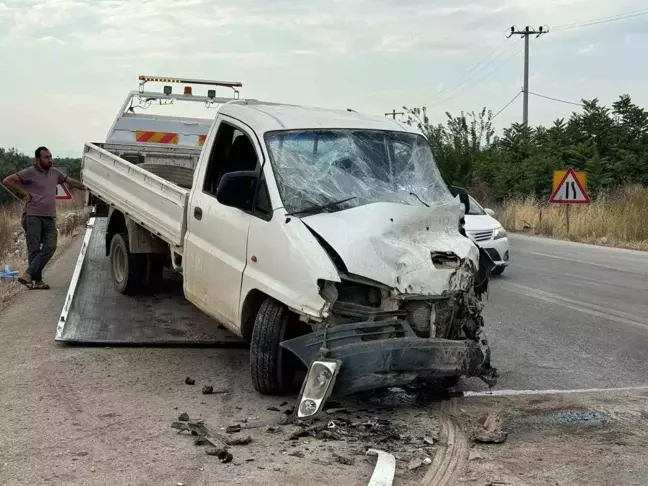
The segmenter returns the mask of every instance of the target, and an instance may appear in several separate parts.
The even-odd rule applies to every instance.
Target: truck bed
[[[99,144],[86,143],[82,160],[82,179],[90,193],[121,211],[133,220],[177,249],[182,246],[186,225],[186,210],[190,191],[179,184],[165,179],[154,172],[173,174],[183,170],[181,166],[175,169],[170,165],[166,167],[155,164],[146,163],[141,166],[118,156],[106,150]],[[185,171],[193,171],[193,167],[185,167],[184,172],[185,187],[190,179]]]

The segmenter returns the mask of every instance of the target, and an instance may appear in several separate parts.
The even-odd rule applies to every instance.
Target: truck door
[[[252,136],[246,126],[228,118],[228,122],[221,120],[210,147],[206,145],[205,150],[211,150],[207,159],[207,151],[201,159],[189,203],[188,225],[185,243],[183,268],[185,296],[195,305],[235,332],[239,330],[239,304],[242,278],[247,259],[247,240],[251,214],[240,209],[221,205],[216,198],[217,188],[223,175],[229,172],[259,170],[262,153],[256,143],[256,137]]]

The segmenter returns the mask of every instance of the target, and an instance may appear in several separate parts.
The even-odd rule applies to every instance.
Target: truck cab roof
[[[224,104],[219,110],[221,114],[243,121],[258,133],[263,133],[280,130],[335,129],[353,129],[393,131],[419,133],[415,128],[404,123],[382,116],[370,115],[348,110],[337,110],[314,107],[264,102],[253,100],[237,100]]]

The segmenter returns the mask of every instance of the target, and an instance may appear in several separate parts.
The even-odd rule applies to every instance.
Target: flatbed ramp
[[[57,328],[55,341],[71,343],[115,345],[161,345],[244,346],[242,340],[193,306],[184,298],[182,283],[169,277],[165,279],[159,292],[150,295],[130,296],[122,295],[114,289],[110,273],[110,260],[105,254],[105,235],[107,218],[92,218],[88,223],[84,239]]]

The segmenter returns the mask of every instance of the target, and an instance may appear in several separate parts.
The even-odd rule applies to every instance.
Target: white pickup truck
[[[81,175],[97,216],[108,217],[105,246],[116,290],[132,295],[158,282],[166,265],[182,275],[185,299],[250,344],[250,369],[254,387],[261,393],[284,393],[301,363],[308,369],[297,413],[301,418],[315,415],[333,389],[342,394],[385,386],[403,385],[418,379],[455,380],[461,376],[476,376],[493,386],[496,378],[483,328],[481,295],[486,289],[488,270],[480,266],[481,249],[459,232],[460,206],[440,176],[427,140],[412,127],[387,118],[364,115],[351,110],[336,111],[248,100],[195,96],[189,86],[178,96],[167,85],[162,92],[133,92],[111,128],[106,143],[85,144]],[[130,108],[136,99],[144,103],[186,100],[220,104],[211,120],[135,114]],[[235,88],[240,84],[143,77],[139,80],[227,86]]]

